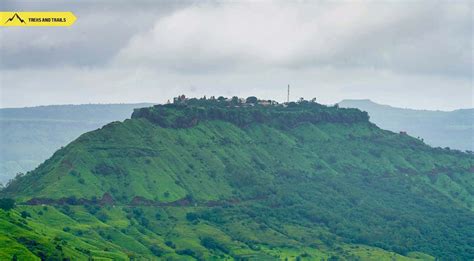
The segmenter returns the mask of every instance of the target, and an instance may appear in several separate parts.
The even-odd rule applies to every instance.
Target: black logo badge
[[[23,20],[16,12],[14,15],[5,22],[5,24],[12,21],[16,18],[22,23],[26,24],[25,20]]]

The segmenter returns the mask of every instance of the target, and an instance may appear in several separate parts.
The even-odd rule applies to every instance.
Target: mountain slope
[[[405,131],[412,136],[422,138],[429,144],[433,146],[448,147],[461,150],[474,150],[474,124],[474,109],[462,109],[448,112],[442,111],[403,109],[375,103],[369,100],[343,100],[338,105],[345,108],[357,108],[363,111],[367,111],[371,117],[371,121],[378,125],[379,127],[396,132]]]
[[[468,259],[474,257],[474,219],[473,204],[474,184],[472,155],[459,152],[432,148],[411,137],[382,130],[368,121],[367,114],[354,109],[340,109],[307,102],[293,103],[287,107],[238,104],[222,101],[191,100],[184,103],[135,110],[131,120],[109,124],[98,130],[85,134],[55,154],[34,171],[15,180],[1,194],[29,204],[20,208],[33,214],[29,222],[52,226],[38,214],[42,204],[51,205],[72,220],[71,226],[63,231],[80,243],[97,237],[91,230],[102,232],[99,236],[113,243],[114,247],[104,247],[111,253],[130,253],[144,257],[158,256],[172,258],[235,258],[249,255],[257,258],[302,256],[310,259],[335,257],[368,259],[369,254],[385,259],[435,256],[447,259]]]
[[[123,120],[130,117],[130,112],[135,108],[146,107],[152,104],[141,103],[139,104],[110,104],[64,105],[44,106],[24,108],[8,108],[0,109],[0,143],[1,147],[0,160],[0,183],[6,184],[9,179],[13,178],[15,174],[32,170],[56,151],[56,150],[72,141],[81,134],[98,128],[112,121]]]

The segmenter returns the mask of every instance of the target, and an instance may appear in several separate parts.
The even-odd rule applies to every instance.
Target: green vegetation
[[[217,99],[192,99],[165,105],[159,105],[149,108],[136,109],[132,115],[132,118],[145,118],[154,123],[162,127],[169,128],[187,128],[192,127],[203,121],[219,120],[232,123],[240,127],[245,127],[255,123],[270,125],[282,129],[292,128],[302,123],[343,123],[368,122],[368,114],[355,109],[339,109],[335,107],[329,107],[313,102],[302,100],[298,103],[292,102],[287,105],[279,105],[272,101],[264,101],[266,106],[253,103],[241,102],[237,97],[233,97],[230,101],[224,101],[221,97]],[[251,102],[255,99],[249,99]]]
[[[418,139],[382,130],[368,121],[367,114],[354,109],[341,109],[304,101],[283,106],[249,99],[195,99],[187,100],[183,98],[171,104],[136,110],[130,120],[108,124],[99,130],[87,133],[57,152],[33,172],[17,178],[2,191],[2,197],[15,199],[18,206],[8,211],[0,210],[0,243],[1,259],[28,257],[70,258],[76,260],[98,259],[223,260],[243,259],[258,260],[272,259],[311,260],[432,260],[436,257],[445,260],[468,260],[474,258],[474,195],[473,155],[456,151],[431,148]]]
[[[15,201],[13,199],[9,198],[0,198],[0,208],[6,211],[10,211],[9,210],[14,208],[15,204]]]
[[[4,108],[0,109],[0,121],[2,153],[0,156],[0,183],[5,184],[17,174],[26,172],[32,170],[45,160],[51,156],[56,150],[74,140],[81,134],[98,128],[110,122],[126,119],[130,117],[130,112],[135,108],[151,106],[151,104],[89,104],[85,105],[59,105],[21,108]]]

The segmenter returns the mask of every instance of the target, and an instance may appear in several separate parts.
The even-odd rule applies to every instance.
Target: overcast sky
[[[291,99],[316,97],[319,102],[329,104],[348,98],[365,99],[400,107],[448,110],[473,107],[473,5],[471,1],[262,1],[255,2],[127,1],[39,1],[0,0],[0,9],[15,11],[73,11],[77,17],[76,23],[70,28],[36,28],[32,27],[0,28],[0,107],[12,107],[59,104],[138,102],[163,102],[183,92],[189,96],[215,95],[247,97],[251,95],[283,101],[286,96],[286,85],[291,84]]]

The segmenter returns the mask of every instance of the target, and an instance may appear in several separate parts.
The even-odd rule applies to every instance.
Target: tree
[[[10,211],[9,210],[14,208],[15,206],[15,201],[13,199],[9,198],[1,198],[0,201],[0,208],[6,211]]]
[[[196,213],[190,212],[186,214],[186,219],[191,222],[199,219],[199,217]]]
[[[236,105],[240,103],[239,98],[237,96],[233,96],[231,100],[231,104]]]
[[[246,99],[246,103],[249,103],[256,104],[258,101],[257,97],[253,96],[248,97]]]

